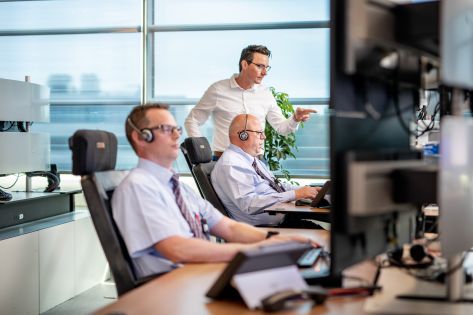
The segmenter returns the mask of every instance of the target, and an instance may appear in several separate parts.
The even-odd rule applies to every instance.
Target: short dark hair
[[[132,139],[131,134],[134,129],[128,121],[129,118],[133,124],[140,130],[144,128],[148,127],[149,121],[146,116],[146,113],[150,110],[154,109],[158,109],[169,110],[169,105],[161,103],[147,103],[143,105],[138,105],[133,108],[127,117],[125,124],[125,130],[127,139],[132,147],[136,153],[135,145]]]
[[[245,60],[245,61],[249,62],[253,62],[254,53],[258,53],[271,57],[271,52],[266,46],[260,45],[250,45],[248,46],[242,50],[239,62],[239,71],[241,72],[242,68],[241,65],[241,61]]]

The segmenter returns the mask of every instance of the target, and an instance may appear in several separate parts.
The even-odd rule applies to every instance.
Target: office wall
[[[106,274],[106,261],[89,216],[81,219],[28,234],[0,241],[0,255],[1,259],[0,278],[0,314],[18,315],[39,314],[63,302],[101,282]]]

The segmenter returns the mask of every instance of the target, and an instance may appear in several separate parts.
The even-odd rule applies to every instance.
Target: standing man
[[[270,90],[261,84],[263,79],[270,69],[269,60],[271,53],[264,45],[250,45],[242,50],[239,65],[239,73],[234,75],[229,79],[218,81],[209,87],[199,102],[191,111],[185,121],[185,126],[189,137],[200,137],[201,133],[199,127],[205,123],[211,115],[214,125],[214,133],[212,143],[212,147],[214,151],[214,159],[218,159],[229,144],[228,133],[230,124],[235,116],[242,113],[255,115],[263,124],[263,131],[266,119],[278,133],[286,135],[296,130],[299,123],[308,120],[311,112],[315,114],[316,110],[297,108],[293,116],[286,119],[282,114]]]
[[[197,262],[225,262],[231,260],[236,253],[241,250],[266,244],[291,240],[306,242],[308,238],[275,236],[267,240],[269,233],[246,224],[240,223],[225,217],[209,203],[204,200],[189,187],[180,182],[172,167],[179,154],[179,140],[182,130],[168,110],[166,105],[153,104],[135,107],[129,115],[125,124],[127,138],[139,159],[137,167],[132,170],[113,193],[112,204],[113,216],[127,247],[137,273],[140,277],[170,270],[180,263]],[[215,235],[231,243],[220,244],[209,241],[209,235]]]
[[[280,215],[270,215],[262,211],[273,204],[304,198],[313,198],[317,195],[319,188],[307,186],[301,187],[279,182],[265,165],[257,158],[264,142],[265,137],[264,132],[257,117],[249,114],[240,114],[235,117],[231,123],[229,133],[230,145],[217,162],[211,174],[212,184],[217,194],[227,210],[235,220],[254,225],[279,225],[283,227],[298,227],[319,228],[319,226],[309,221],[301,220],[291,222],[289,216]]]

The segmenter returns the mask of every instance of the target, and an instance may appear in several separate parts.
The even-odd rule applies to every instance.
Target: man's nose
[[[172,137],[176,139],[179,139],[181,135],[181,133],[177,130],[179,129],[173,129],[172,133]]]

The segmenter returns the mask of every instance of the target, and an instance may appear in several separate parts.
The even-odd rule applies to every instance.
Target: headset
[[[245,117],[245,123],[244,130],[239,132],[238,131],[239,139],[242,141],[247,141],[249,137],[249,133],[247,131],[247,126],[248,114],[246,114]]]
[[[48,185],[45,189],[44,192],[52,192],[57,189],[58,189],[60,184],[60,177],[52,172],[46,171],[34,171],[32,172],[27,172],[26,175],[30,177],[40,176],[42,177],[46,177],[48,180]]]
[[[405,249],[401,247],[394,250],[388,253],[389,258],[391,263],[399,267],[410,268],[426,268],[433,264],[435,258],[427,252],[423,245],[417,244],[411,245],[408,250],[408,253],[404,253]]]
[[[139,129],[133,122],[131,119],[131,117],[128,117],[127,122],[130,126],[131,127],[140,134],[141,137],[145,142],[150,143],[154,141],[154,135],[152,131],[148,128]]]

